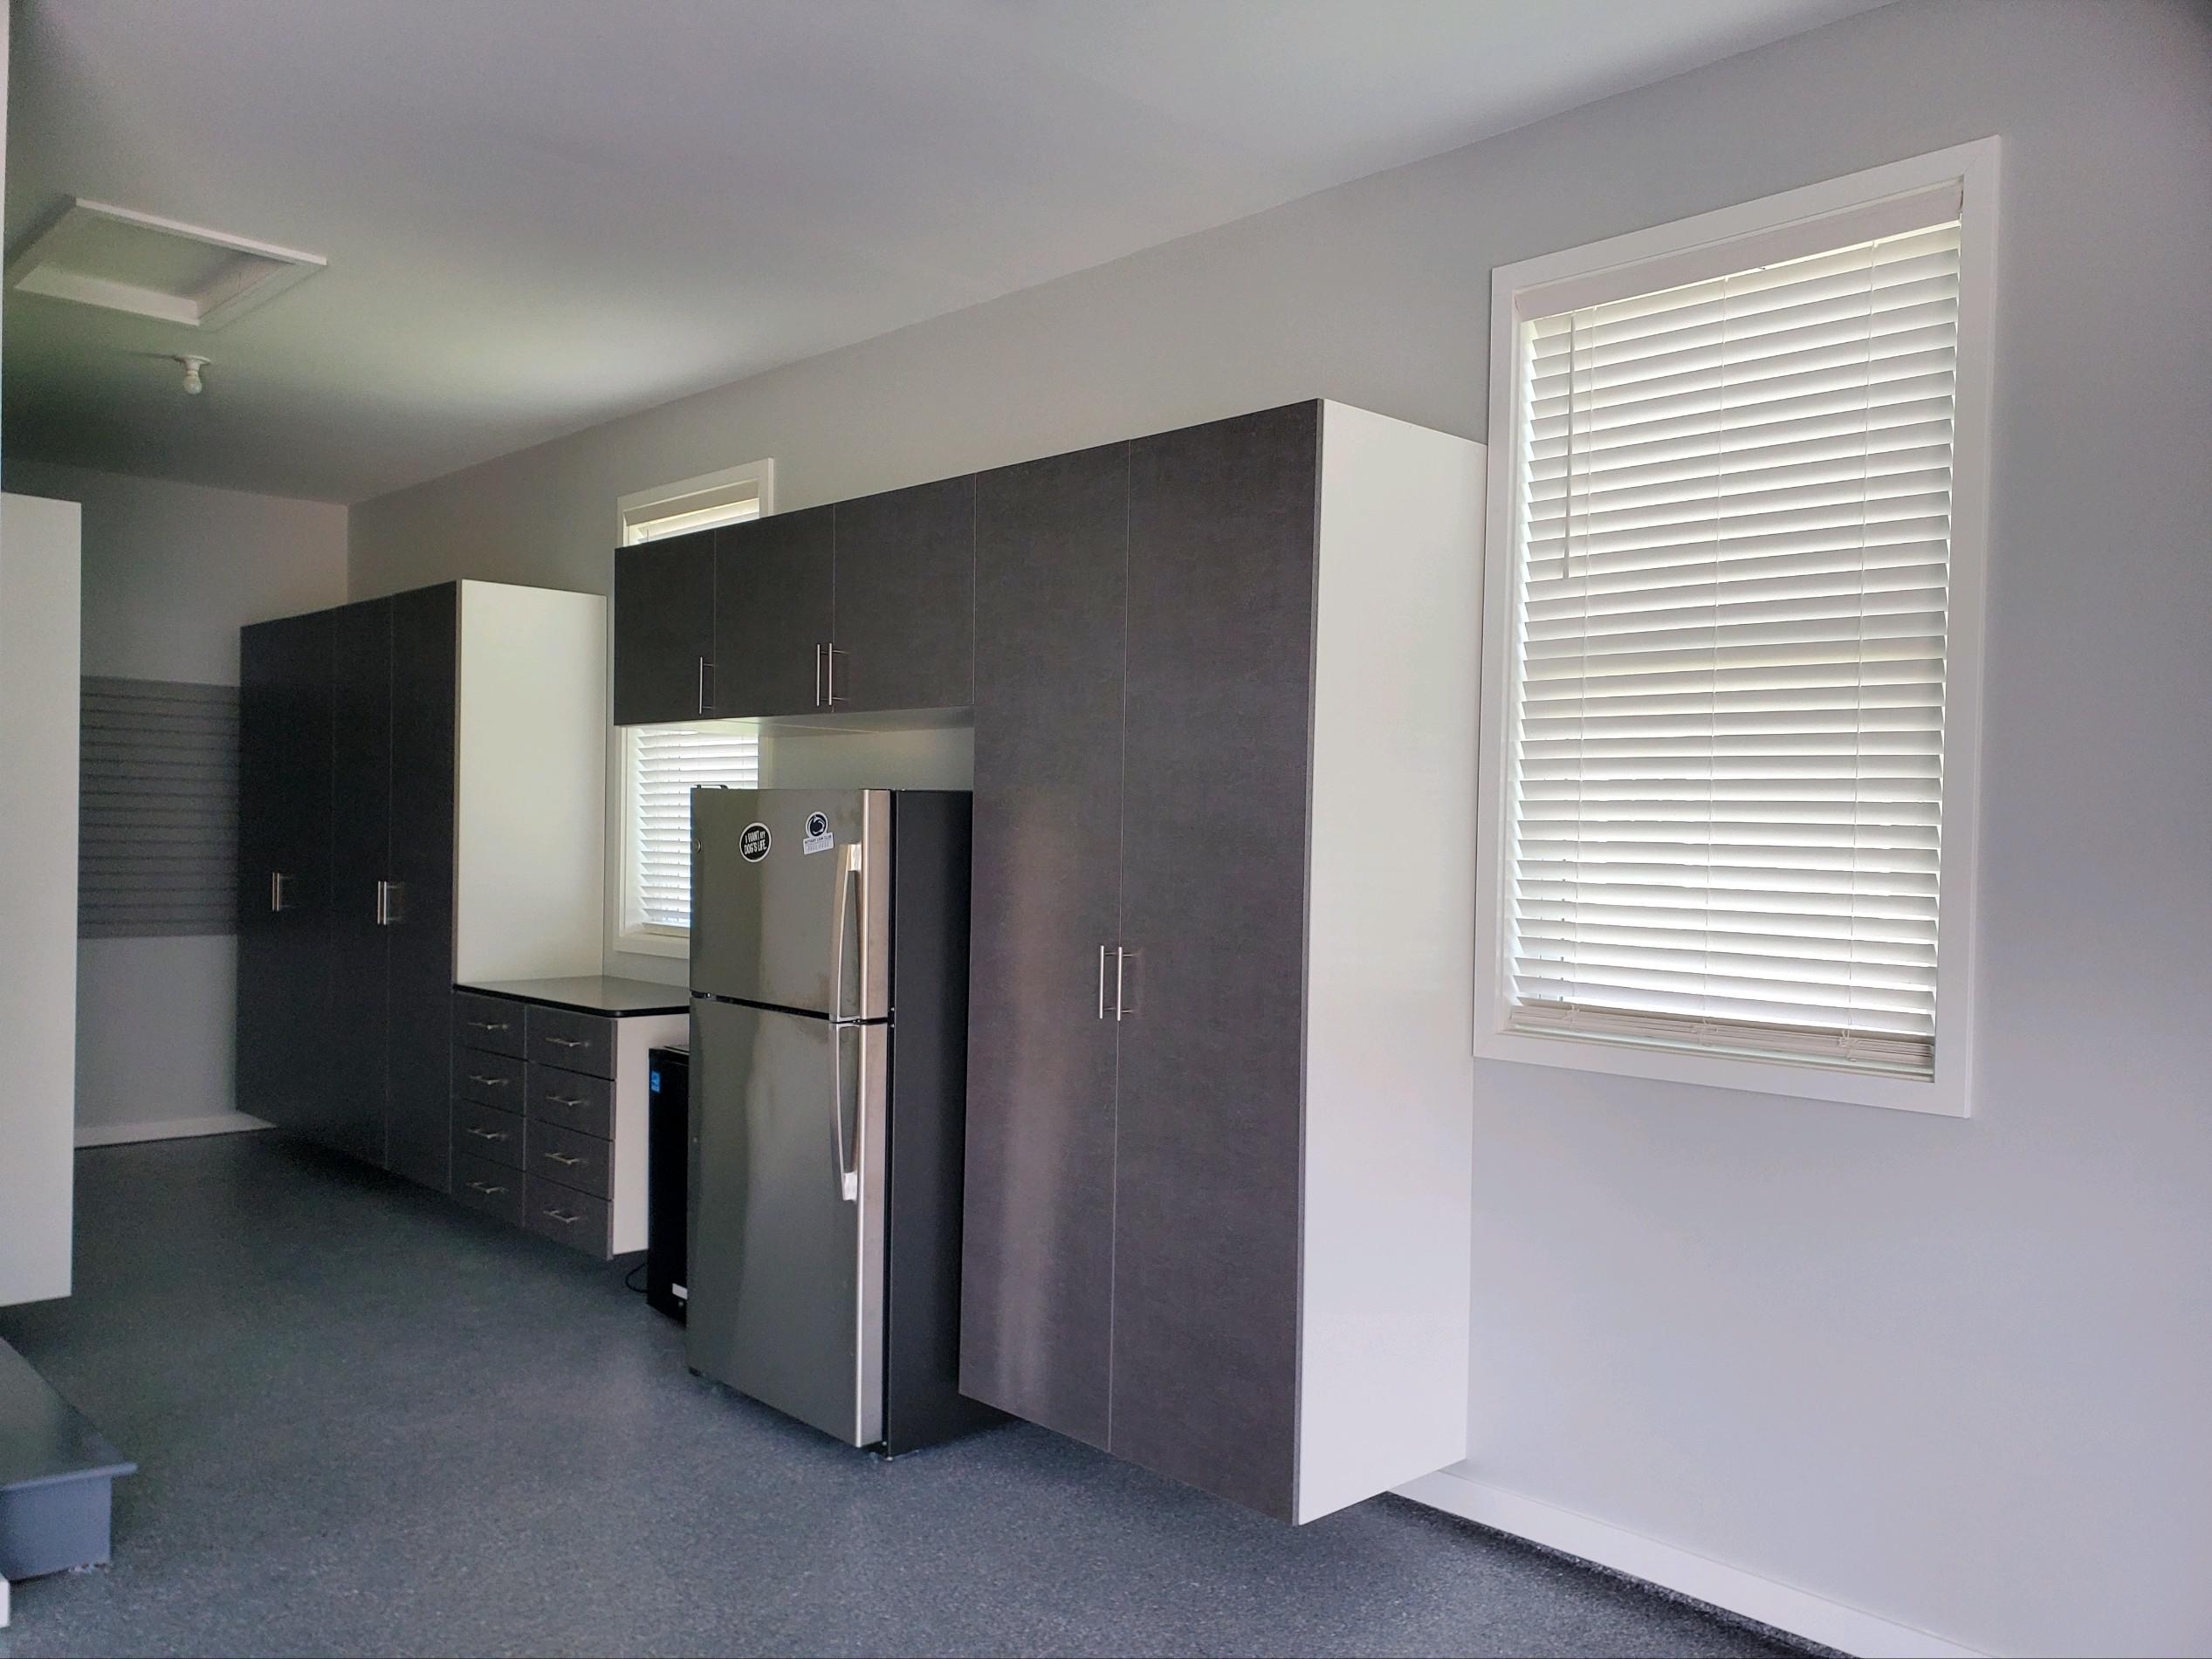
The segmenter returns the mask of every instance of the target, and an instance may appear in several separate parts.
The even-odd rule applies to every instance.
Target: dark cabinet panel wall
[[[770,716],[814,713],[822,706],[828,668],[822,657],[832,638],[834,511],[828,507],[773,516],[725,527],[717,532],[713,616],[715,712],[725,716]]]
[[[385,1056],[390,1018],[388,973],[388,936],[383,925],[381,886],[389,874],[391,771],[391,601],[381,600],[343,607],[333,614],[333,785],[330,816],[332,893],[328,915],[332,954],[333,1018],[328,1023],[325,1114],[315,1137],[343,1151],[380,1164],[384,1161],[388,1083]]]
[[[972,702],[975,643],[974,590],[977,525],[977,479],[965,476],[839,504],[835,509],[833,639],[836,654],[833,707],[860,712],[959,707]]]
[[[1116,445],[982,474],[976,487],[976,733],[963,1386],[972,1395],[1097,1446],[1109,1443],[1116,1042],[1110,951],[1119,936],[1127,444]]]
[[[711,714],[714,706],[715,556],[718,531],[706,530],[622,550],[615,566],[614,721],[618,724],[680,721]]]
[[[1121,938],[1130,953],[1133,1012],[1120,1026],[1111,1445],[1118,1453],[1208,1490],[1278,1515],[1292,1510],[1296,1408],[1308,751],[1314,613],[1319,408],[1309,403],[1138,441],[1130,449]]]
[[[450,1183],[450,1025],[454,966],[457,635],[457,589],[448,585],[399,594],[392,603],[391,723],[393,756],[389,803],[389,872],[395,887],[386,913],[390,1024],[388,1039],[388,1121],[386,1163],[394,1172],[443,1192]]]
[[[242,934],[237,1004],[237,1095],[240,1109],[443,1190],[448,1183],[449,1012],[452,984],[457,590],[450,584],[242,630],[240,886]],[[273,874],[284,874],[282,911],[268,910]]]
[[[247,627],[241,634],[237,1095],[244,1109],[272,1121],[304,1128],[310,1114],[321,1110],[319,1088],[309,1065],[326,1004],[329,970],[332,621],[324,612]]]

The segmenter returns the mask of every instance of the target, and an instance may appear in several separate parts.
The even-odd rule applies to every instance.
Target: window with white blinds
[[[1927,1077],[1934,1068],[1961,235],[1955,189],[1931,223],[1652,291],[1517,319],[1516,497],[1505,904],[1508,1030]]]
[[[755,787],[759,781],[759,743],[756,729],[746,722],[711,722],[689,726],[641,726],[628,729],[629,769],[626,931],[688,935],[690,917],[690,792],[696,786]]]

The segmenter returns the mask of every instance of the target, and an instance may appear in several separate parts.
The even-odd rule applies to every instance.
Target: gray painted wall
[[[1490,268],[1996,132],[2006,141],[1997,353],[1976,1116],[1964,1122],[1496,1063],[1478,1073],[1472,1477],[1975,1647],[1999,1651],[2200,1651],[2212,1638],[2212,39],[2201,6],[1961,0],[1899,5],[1073,278],[561,440],[354,509],[352,586],[363,595],[460,574],[605,590],[618,494],[768,455],[788,508],[1318,394],[1480,437]]]
[[[83,672],[87,675],[237,684],[238,628],[242,624],[338,603],[345,598],[347,524],[343,507],[235,492],[11,458],[4,467],[8,489],[83,504]],[[79,942],[78,965],[77,1124],[79,1139],[111,1140],[220,1125],[232,1112],[236,938],[219,935],[162,938],[86,938]]]

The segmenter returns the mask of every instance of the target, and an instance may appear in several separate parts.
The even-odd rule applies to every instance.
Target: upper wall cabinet
[[[825,707],[857,712],[963,707],[973,702],[976,479],[970,476],[838,504],[835,511],[834,683],[825,686]]]
[[[613,715],[615,724],[654,723],[703,717],[714,710],[715,549],[720,531],[710,529],[622,549],[615,560]]]
[[[744,521],[718,531],[712,616],[716,713],[724,716],[764,717],[811,713],[823,708],[832,622],[835,509],[826,507]]]
[[[823,507],[781,514],[618,551],[615,558],[614,713],[616,724],[966,707],[973,701],[975,478],[965,476]]]

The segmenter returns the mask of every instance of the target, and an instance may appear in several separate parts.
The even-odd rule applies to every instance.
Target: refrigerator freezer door
[[[884,1018],[890,1010],[889,930],[890,799],[889,791],[701,790],[694,791],[690,988],[697,993],[850,1019]]]
[[[883,1438],[885,1112],[889,1027],[832,1023],[800,1015],[702,998],[694,1004],[691,1087],[694,1131],[690,1297],[685,1339],[691,1368],[857,1447]]]

